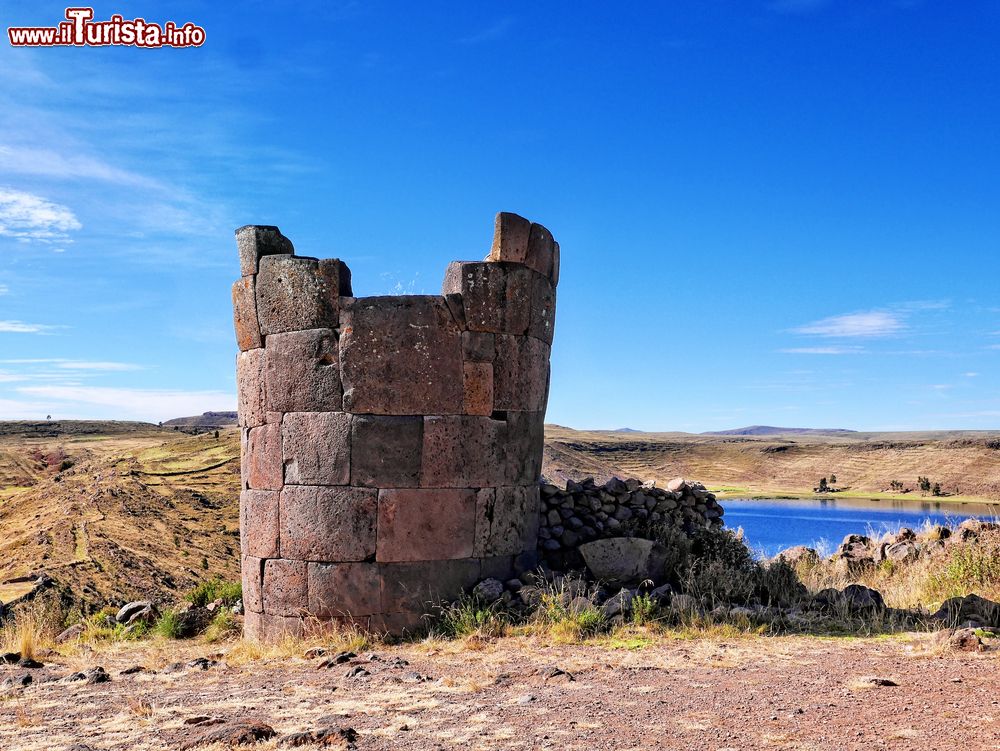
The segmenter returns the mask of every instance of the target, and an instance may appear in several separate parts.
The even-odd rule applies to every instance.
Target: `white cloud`
[[[64,206],[46,200],[36,195],[8,188],[0,188],[0,235],[15,238],[26,242],[35,241],[49,242],[67,240],[69,231],[79,230],[82,226],[71,210]]]
[[[129,371],[144,370],[143,366],[137,364],[105,361],[83,361],[64,358],[35,358],[23,359],[6,359],[0,360],[0,364],[13,365],[28,365],[51,364],[58,368],[69,370],[120,371]]]
[[[789,354],[831,355],[856,354],[863,352],[863,348],[857,347],[831,346],[820,346],[816,347],[809,347],[787,348],[779,350],[779,352]]]
[[[9,294],[9,288],[8,286],[4,284],[0,284],[0,296],[3,296]]]
[[[70,409],[78,413],[82,411],[91,412],[93,417],[122,418],[156,421],[197,414],[207,411],[236,410],[236,398],[234,394],[220,391],[189,391],[54,385],[21,387],[15,391],[38,400],[50,400],[71,405]],[[59,410],[48,410],[54,413]]]
[[[0,320],[0,333],[33,333],[44,334],[53,330],[58,327],[48,325],[28,323],[15,320]]]
[[[977,372],[967,372],[962,375],[967,378],[974,378],[979,376],[980,374]]]
[[[794,328],[793,333],[834,338],[869,338],[889,336],[906,329],[901,314],[887,311],[868,311],[830,317]]]

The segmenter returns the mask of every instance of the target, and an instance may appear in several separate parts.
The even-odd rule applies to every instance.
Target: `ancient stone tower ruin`
[[[510,578],[518,556],[534,556],[538,526],[540,473],[560,249],[546,229],[511,213],[498,214],[492,249],[484,262],[454,262],[448,267],[441,296],[353,297],[350,272],[344,262],[295,256],[292,244],[276,227],[246,226],[236,231],[242,275],[232,290],[239,352],[237,370],[242,447],[241,542],[246,631],[251,638],[272,639],[350,621],[375,630],[397,633],[416,625],[430,603],[455,597],[484,577]]]

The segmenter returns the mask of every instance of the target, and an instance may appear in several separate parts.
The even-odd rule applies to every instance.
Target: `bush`
[[[242,598],[242,585],[238,582],[226,582],[220,578],[202,582],[186,596],[187,600],[197,607],[204,607],[210,603],[221,600],[222,604],[230,607]]]
[[[510,614],[506,612],[500,602],[485,605],[476,598],[467,596],[454,603],[439,606],[439,613],[430,630],[447,638],[474,636],[493,638],[503,636],[512,622]]]
[[[241,627],[231,610],[225,609],[218,611],[206,630],[204,635],[207,642],[212,643],[237,635],[241,632]]]
[[[153,628],[153,632],[158,635],[168,639],[179,639],[182,635],[182,625],[181,620],[178,614],[175,610],[165,610]]]

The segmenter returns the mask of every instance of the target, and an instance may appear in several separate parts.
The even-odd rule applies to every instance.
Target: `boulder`
[[[682,492],[687,488],[687,484],[684,478],[680,477],[670,480],[667,484],[667,490],[677,493]]]
[[[136,601],[127,604],[120,609],[116,615],[115,620],[120,624],[127,625],[131,625],[135,623],[144,623],[151,626],[157,619],[159,615],[158,611],[152,603],[148,601]]]
[[[864,613],[885,610],[884,599],[878,591],[859,584],[850,584],[840,592],[840,602],[852,613]]]
[[[884,550],[885,559],[900,563],[904,563],[914,561],[918,559],[920,555],[920,547],[908,538],[903,540],[886,546]]]
[[[973,594],[962,597],[954,597],[944,602],[939,610],[930,617],[951,625],[968,624],[980,627],[995,627],[1000,626],[1000,604]]]
[[[579,550],[590,572],[595,578],[609,583],[622,584],[638,582],[651,577],[650,563],[652,558],[655,565],[654,542],[638,538],[613,537],[586,543],[580,546]]]
[[[606,600],[601,606],[602,612],[605,618],[609,619],[619,615],[623,615],[627,614],[631,607],[631,603],[633,599],[633,594],[627,589],[623,588],[616,594]]]
[[[816,565],[819,561],[819,555],[817,551],[810,547],[799,545],[783,550],[777,554],[776,559],[781,559],[793,567],[801,564],[810,565]]]
[[[473,596],[487,604],[491,604],[501,599],[504,593],[504,584],[495,578],[489,578],[480,582],[474,587],[472,592]]]

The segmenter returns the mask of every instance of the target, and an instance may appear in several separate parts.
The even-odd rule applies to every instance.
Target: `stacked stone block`
[[[242,433],[241,549],[247,635],[267,641],[346,623],[395,634],[417,625],[431,603],[455,598],[484,577],[506,578],[534,564],[539,518],[539,483],[559,261],[558,245],[546,229],[513,214],[498,214],[493,246],[485,262],[452,262],[447,271],[442,295],[353,298],[350,271],[342,261],[300,257],[276,227],[248,226],[236,231],[243,277],[233,286],[240,424]]]

